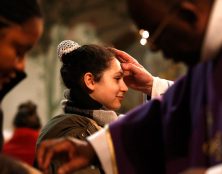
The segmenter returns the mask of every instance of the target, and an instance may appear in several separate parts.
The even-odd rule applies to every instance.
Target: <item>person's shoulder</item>
[[[61,121],[65,123],[68,122],[68,124],[76,125],[77,126],[84,127],[88,125],[89,124],[97,125],[97,124],[93,119],[83,115],[75,114],[61,114],[63,115],[56,116],[54,119],[54,120],[59,121]]]
[[[94,128],[94,127],[96,127],[91,123],[92,121],[92,119],[87,118],[87,117],[75,114],[60,114],[62,115],[58,115],[49,120],[47,124],[45,125],[41,131],[40,135],[38,139],[38,142],[46,139],[57,138],[61,137],[70,136],[78,138],[80,138],[84,137],[84,138],[97,130],[99,130]],[[88,129],[93,127],[93,131],[91,131]]]
[[[47,125],[56,125],[58,124],[67,123],[67,122],[71,124],[76,123],[80,121],[84,121],[87,120],[84,116],[76,114],[59,114],[61,115],[57,115],[51,118],[47,123]]]
[[[64,132],[65,136],[69,136],[74,137],[80,139],[86,139],[86,137],[94,133],[100,129],[101,127],[92,119],[85,116],[80,115],[76,114],[65,114],[63,115],[58,116],[61,117],[65,117],[61,123],[60,121],[60,126],[63,125],[63,130],[67,130],[65,131]]]
[[[50,119],[44,127],[43,126],[42,132],[51,130],[52,131],[58,132],[62,130],[70,128],[70,127],[74,129],[75,128],[84,127],[85,123],[87,119],[80,115],[74,114],[61,114],[56,116],[55,116]]]

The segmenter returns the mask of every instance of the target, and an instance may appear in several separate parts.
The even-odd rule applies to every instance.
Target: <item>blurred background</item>
[[[11,92],[6,97],[3,103],[3,109],[5,113],[4,120],[4,129],[6,134],[12,130],[12,120],[15,114],[17,106],[24,101],[31,100],[35,102],[38,106],[38,111],[44,126],[48,119],[57,114],[61,113],[60,101],[62,101],[64,89],[60,80],[59,73],[60,63],[56,54],[56,47],[63,39],[70,39],[82,44],[98,44],[112,46],[127,52],[137,59],[145,68],[155,76],[172,80],[176,79],[183,75],[186,70],[182,64],[175,64],[162,58],[162,54],[158,53],[152,54],[147,47],[146,47],[144,38],[141,45],[141,29],[136,28],[127,11],[125,0],[41,0],[41,4],[44,15],[45,23],[45,29],[43,37],[32,52],[28,56],[27,67],[28,78],[21,83]],[[129,91],[119,112],[124,113],[143,102],[143,96],[141,93],[130,90]],[[146,38],[148,36],[142,36]]]

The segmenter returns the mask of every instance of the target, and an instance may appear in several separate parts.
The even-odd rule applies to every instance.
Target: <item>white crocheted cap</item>
[[[57,47],[57,53],[60,60],[61,60],[62,56],[69,53],[78,48],[81,47],[79,44],[71,40],[65,40],[61,42],[60,43]]]

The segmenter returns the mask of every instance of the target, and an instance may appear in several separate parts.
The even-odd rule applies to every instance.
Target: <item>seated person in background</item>
[[[48,123],[42,130],[37,143],[38,148],[39,143],[46,139],[56,138],[69,136],[74,137],[79,139],[83,139],[99,130],[107,124],[117,119],[117,114],[112,110],[116,110],[121,107],[121,103],[128,88],[124,82],[123,77],[123,71],[119,62],[113,50],[108,48],[96,45],[84,45],[82,46],[70,40],[64,40],[58,46],[58,56],[62,62],[62,66],[60,71],[62,79],[66,88],[65,94],[66,100],[62,102],[63,104],[65,114],[62,114],[51,119]],[[98,168],[89,167],[89,168],[82,170],[81,173],[100,173]],[[55,173],[58,164],[63,160],[59,159],[58,161],[54,160],[51,164],[51,173]]]
[[[41,126],[40,120],[37,111],[37,105],[30,101],[26,101],[28,102],[23,103],[18,106],[18,110],[14,118],[13,124],[14,128],[14,130],[12,138],[4,144],[3,149],[3,153],[14,158],[18,159],[31,165],[33,164],[35,153],[35,146],[39,133]]]

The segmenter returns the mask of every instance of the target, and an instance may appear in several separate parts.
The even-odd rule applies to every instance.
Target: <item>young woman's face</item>
[[[90,95],[93,99],[97,101],[107,108],[112,110],[116,110],[120,108],[121,107],[121,103],[123,99],[125,94],[128,90],[127,86],[126,85],[123,80],[123,72],[121,68],[120,62],[115,58],[111,60],[109,68],[103,72],[102,76],[99,82],[95,82],[95,87],[93,91]]]
[[[38,18],[33,18],[28,21],[22,25],[14,25],[0,29],[0,86],[4,85],[5,83],[9,82],[12,77],[15,76],[15,71],[24,71],[25,55],[33,46],[39,38],[42,33],[43,27],[43,23],[42,19]]]

